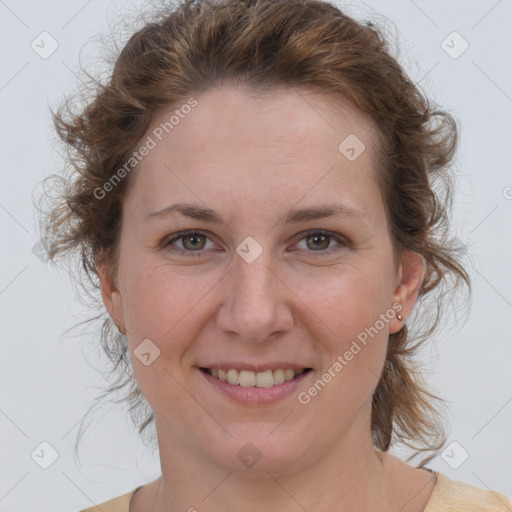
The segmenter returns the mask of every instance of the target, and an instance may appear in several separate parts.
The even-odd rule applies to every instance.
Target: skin
[[[279,89],[257,99],[243,89],[223,85],[195,96],[199,104],[139,163],[123,203],[123,221],[116,269],[100,264],[103,300],[118,327],[127,332],[136,378],[155,415],[163,476],[136,492],[129,510],[270,511],[400,510],[404,512],[423,511],[435,485],[435,476],[373,448],[370,426],[371,398],[383,367],[389,333],[397,332],[414,307],[423,276],[424,262],[420,255],[406,251],[395,260],[382,197],[375,177],[379,170],[374,144],[376,140],[370,121],[336,98],[303,89]],[[296,392],[271,404],[242,404],[213,389],[197,367],[224,360],[262,363],[287,361],[299,367],[312,367],[297,391],[307,390],[349,349],[354,339],[396,303],[401,305],[402,322],[394,316],[349,363],[306,406],[298,402]],[[340,215],[284,224],[288,210],[329,204],[341,204],[358,212],[358,216]],[[164,217],[147,215],[179,202],[211,208],[225,220],[216,224],[174,213]],[[349,161],[337,148],[349,134],[355,134],[367,147],[355,161]],[[143,339],[151,339],[161,354],[147,367],[132,354]],[[260,257],[248,264],[235,250],[248,235],[263,248]],[[254,467],[244,467],[236,455],[250,441],[263,455]],[[173,234],[186,230],[202,231],[193,247],[181,238],[169,244]],[[145,137],[172,115],[175,105],[157,112]],[[333,234],[319,242],[307,237],[306,230],[325,230]]]

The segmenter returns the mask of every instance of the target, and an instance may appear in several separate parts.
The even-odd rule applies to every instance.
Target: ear
[[[121,295],[116,285],[111,266],[103,262],[96,261],[96,266],[101,284],[101,293],[104,304],[118,329],[122,334],[126,334],[126,328],[124,318],[124,313]]]
[[[398,332],[403,326],[406,320],[413,310],[419,294],[423,281],[426,267],[424,257],[419,253],[409,250],[405,250],[402,254],[400,264],[397,275],[397,283],[393,295],[393,302],[396,315],[390,322],[390,334]],[[397,318],[400,314],[402,319]]]

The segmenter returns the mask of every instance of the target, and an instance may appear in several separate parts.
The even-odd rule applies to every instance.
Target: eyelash
[[[350,242],[348,240],[341,236],[331,232],[322,230],[310,230],[303,233],[297,244],[309,236],[314,235],[318,235],[327,237],[338,242],[338,246],[327,248],[329,249],[315,251],[313,250],[306,250],[306,252],[317,253],[320,257],[328,255],[351,246]],[[192,230],[177,233],[169,239],[164,240],[162,244],[162,248],[175,252],[184,253],[188,256],[199,257],[208,249],[203,249],[195,251],[191,250],[176,248],[170,249],[169,247],[175,242],[187,236],[192,236],[197,235],[206,237],[207,239],[211,241],[208,235],[200,231]]]

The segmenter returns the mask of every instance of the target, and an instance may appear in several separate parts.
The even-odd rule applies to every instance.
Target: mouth
[[[207,368],[201,367],[200,370],[218,380],[234,386],[238,386],[248,388],[270,388],[278,386],[296,379],[302,375],[311,371],[313,368],[299,368],[295,369],[291,368],[281,369],[269,369],[262,371],[239,370],[235,369]]]

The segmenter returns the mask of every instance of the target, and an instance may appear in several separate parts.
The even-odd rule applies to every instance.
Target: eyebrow
[[[173,205],[166,207],[161,210],[155,211],[148,214],[147,219],[156,218],[164,218],[169,216],[176,212],[180,213],[184,216],[194,219],[216,224],[225,223],[222,217],[212,209],[188,203],[178,203]]]
[[[287,212],[285,219],[283,223],[288,224],[320,219],[335,216],[342,216],[356,218],[365,218],[364,214],[346,205],[334,203],[312,207],[297,209],[293,209]],[[194,204],[186,203],[177,203],[156,211],[152,212],[147,215],[147,219],[158,218],[165,218],[179,212],[186,217],[214,224],[229,224],[220,214],[209,208]]]

